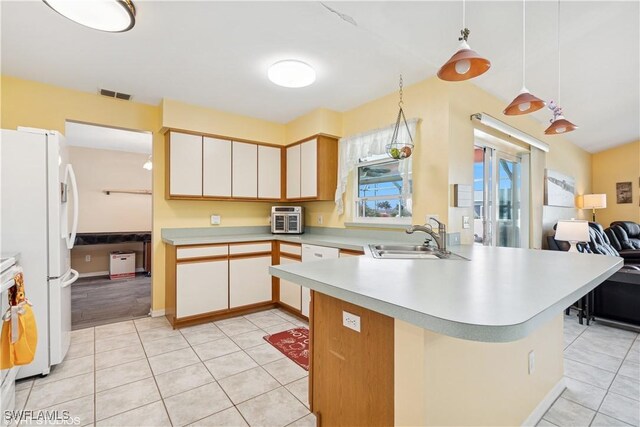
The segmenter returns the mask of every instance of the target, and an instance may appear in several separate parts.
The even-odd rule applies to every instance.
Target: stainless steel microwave
[[[271,210],[271,232],[274,234],[300,234],[304,233],[304,208],[299,206],[273,206]]]

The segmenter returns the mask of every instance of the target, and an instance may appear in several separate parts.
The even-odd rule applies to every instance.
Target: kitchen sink
[[[468,260],[468,259],[453,253],[440,251],[439,249],[422,245],[383,245],[371,244],[369,246],[373,254],[374,258],[389,259],[408,259],[461,260]]]

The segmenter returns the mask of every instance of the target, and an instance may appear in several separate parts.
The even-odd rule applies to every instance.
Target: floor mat
[[[264,339],[290,359],[303,368],[308,371],[309,369],[309,329],[301,327],[265,336]]]

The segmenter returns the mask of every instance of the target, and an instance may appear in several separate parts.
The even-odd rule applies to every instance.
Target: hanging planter
[[[408,158],[412,155],[414,146],[412,137],[403,109],[403,82],[402,75],[400,75],[399,86],[399,104],[398,102],[399,109],[392,137],[390,143],[385,146],[387,155],[391,158],[398,160]],[[409,140],[409,142],[404,142],[398,141],[399,133],[400,133],[401,121],[406,129]]]

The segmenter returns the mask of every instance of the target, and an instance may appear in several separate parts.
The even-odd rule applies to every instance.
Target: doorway
[[[152,133],[67,121],[65,131],[70,161],[77,177],[79,209],[77,233],[74,246],[71,250],[71,267],[80,273],[80,278],[71,288],[71,321],[73,330],[149,316],[151,306],[151,288],[150,265],[151,256],[152,190]]]
[[[490,138],[493,144],[489,145],[486,134],[476,138],[476,144],[474,148],[474,242],[479,245],[505,247],[522,248],[529,248],[529,154],[524,149],[520,150],[512,147],[501,147],[495,140],[495,136]]]

